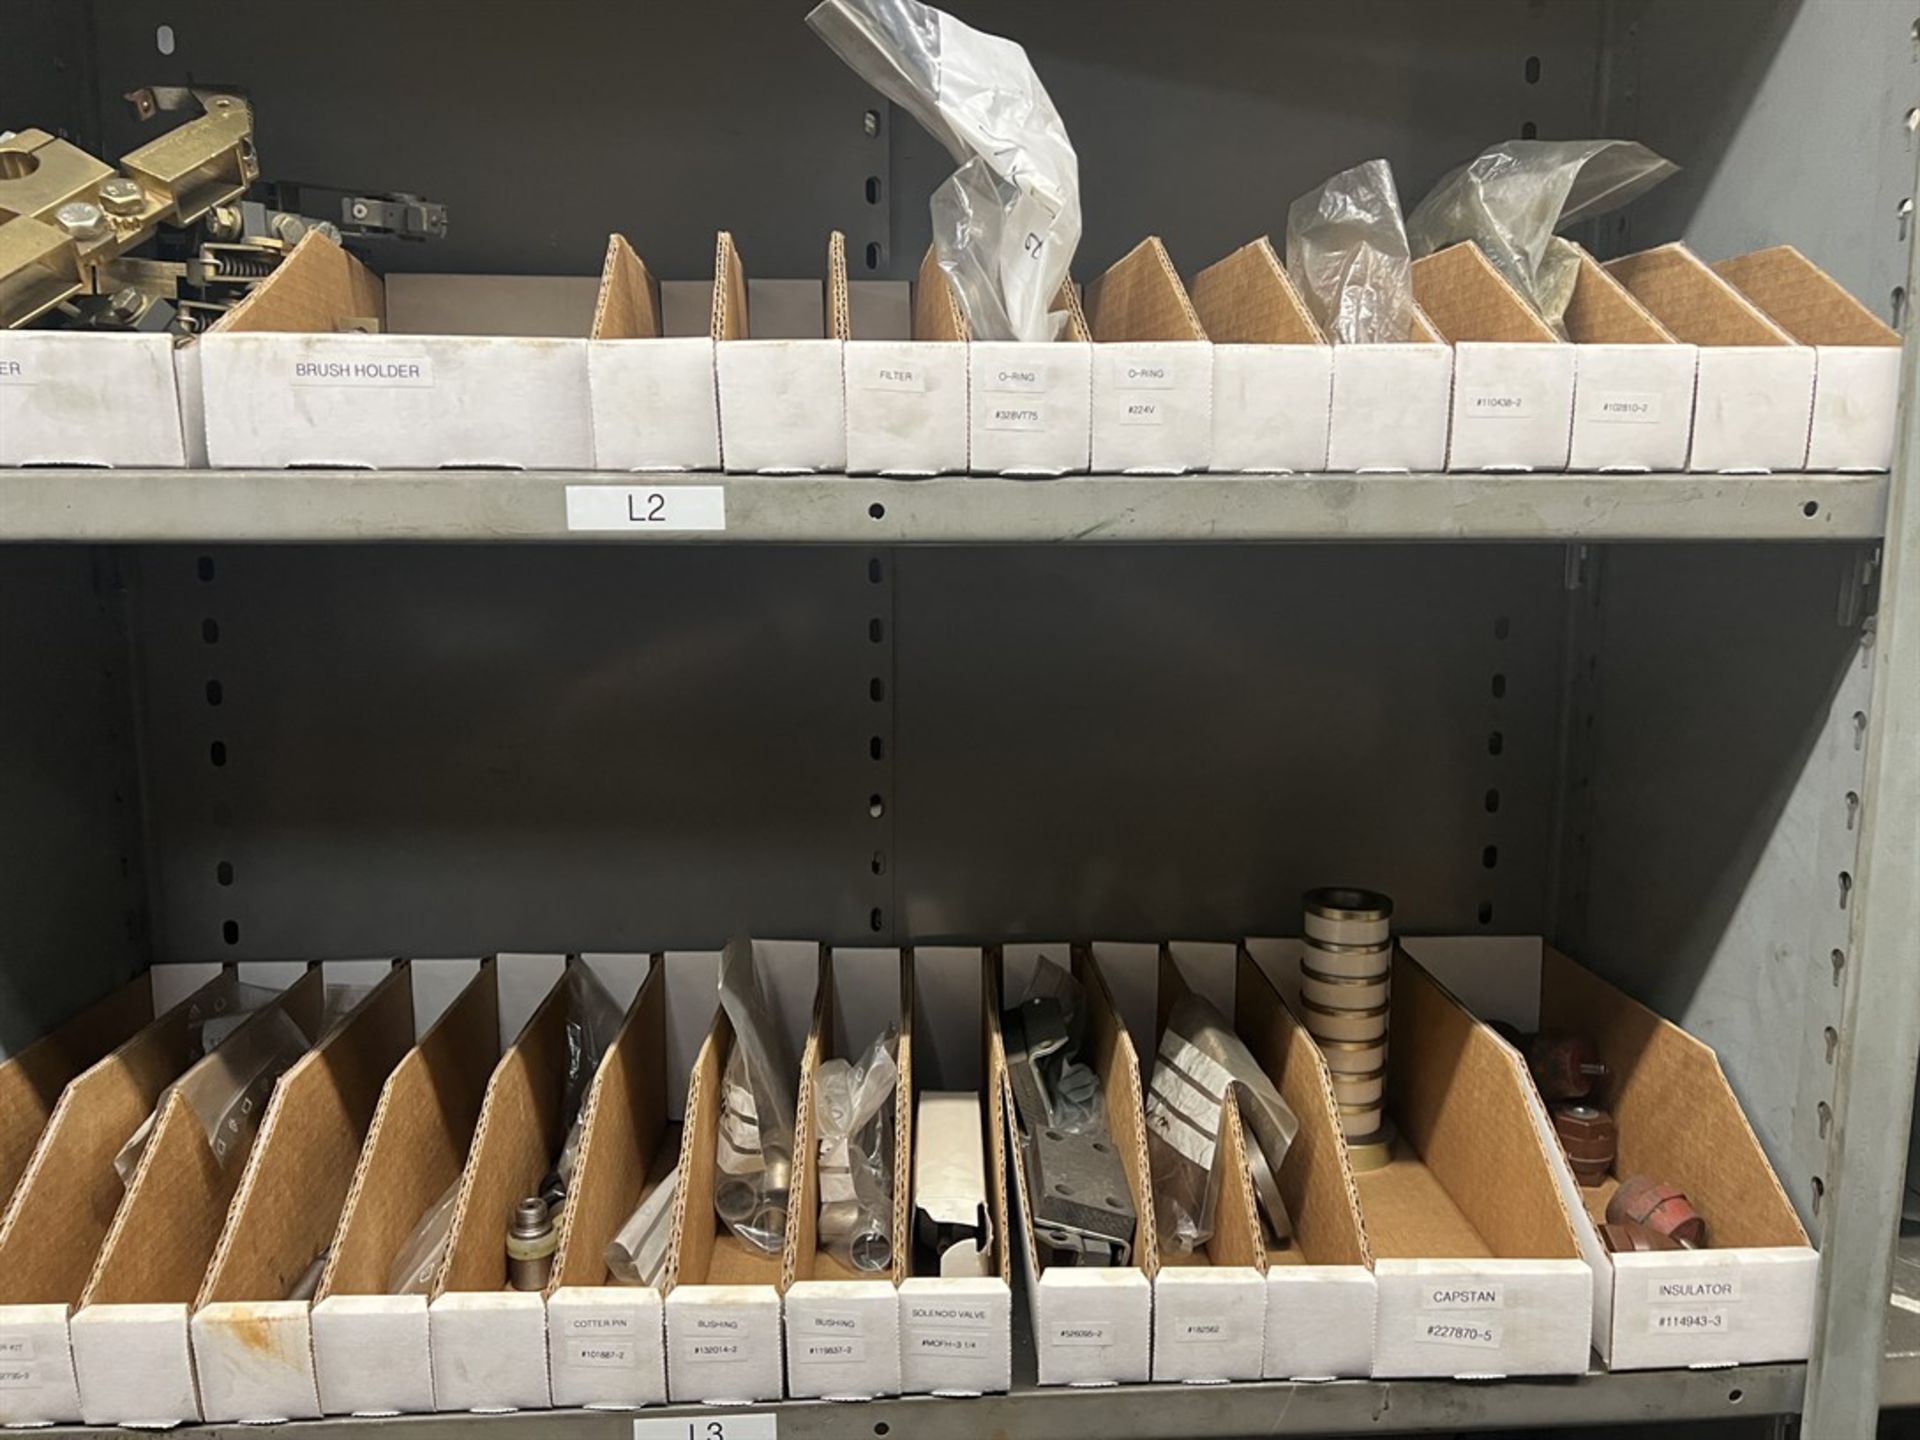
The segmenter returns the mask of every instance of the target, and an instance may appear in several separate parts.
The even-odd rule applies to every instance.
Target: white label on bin
[[[828,1335],[815,1336],[802,1336],[800,1344],[800,1358],[807,1361],[831,1363],[864,1363],[866,1347],[864,1339],[856,1336],[835,1337]]]
[[[1423,1319],[1416,1322],[1416,1340],[1427,1344],[1481,1348],[1499,1348],[1502,1328],[1499,1323],[1485,1320],[1445,1320]]]
[[[601,1339],[628,1338],[633,1335],[633,1319],[627,1315],[578,1316],[567,1316],[564,1322],[564,1330],[572,1337],[579,1339]]]
[[[987,1336],[976,1331],[946,1330],[911,1331],[907,1337],[909,1353],[969,1357],[985,1355],[988,1351]]]
[[[1160,426],[1165,424],[1165,407],[1162,401],[1157,400],[1130,400],[1121,402],[1118,412],[1119,422],[1126,425]]]
[[[575,1340],[568,1343],[567,1350],[569,1362],[574,1365],[595,1368],[632,1368],[636,1362],[634,1341],[628,1337],[599,1340]]]
[[[294,385],[375,388],[431,388],[434,384],[432,360],[424,355],[353,359],[307,359],[294,361],[290,378]]]
[[[1052,1327],[1051,1340],[1055,1345],[1070,1347],[1109,1347],[1112,1343],[1109,1326],[1100,1322],[1062,1322]]]
[[[1045,411],[1037,404],[1024,405],[1008,403],[989,403],[983,421],[984,429],[1009,431],[1039,431],[1045,427]]]
[[[690,1344],[690,1359],[718,1363],[729,1363],[744,1360],[746,1356],[745,1347],[738,1341],[697,1339]]]
[[[1462,392],[1462,409],[1465,416],[1472,418],[1522,419],[1531,418],[1532,408],[1523,394],[1499,390],[1469,389]]]
[[[1709,1278],[1674,1278],[1650,1277],[1648,1284],[1648,1301],[1655,1304],[1733,1303],[1741,1299],[1741,1282],[1738,1276]]]
[[[988,1329],[993,1322],[988,1306],[934,1301],[908,1302],[907,1323],[932,1328],[963,1329]]]
[[[1127,363],[1120,365],[1116,382],[1117,388],[1134,390],[1145,389],[1169,389],[1175,387],[1176,379],[1173,365],[1163,362],[1153,363]]]
[[[1503,1286],[1499,1283],[1482,1281],[1469,1283],[1459,1282],[1430,1284],[1422,1293],[1422,1308],[1429,1310],[1483,1310],[1504,1308]]]
[[[1013,393],[1036,393],[1045,391],[1048,381],[1048,368],[1041,364],[1025,365],[1001,365],[989,366],[983,380],[982,388],[990,392]]]
[[[1592,397],[1586,409],[1589,418],[1596,422],[1645,424],[1656,423],[1662,418],[1662,396],[1654,392],[1601,392]]]
[[[40,1384],[36,1367],[30,1364],[5,1363],[0,1365],[0,1389],[11,1389],[34,1388]]]
[[[1194,1343],[1217,1343],[1234,1339],[1230,1326],[1219,1319],[1197,1320],[1177,1321],[1175,1328],[1176,1337],[1179,1341]]]
[[[31,1360],[34,1356],[33,1339],[29,1336],[8,1336],[0,1335],[0,1362],[7,1362]]]
[[[726,530],[724,485],[644,486],[568,485],[565,491],[567,530],[650,535],[695,531],[715,532]]]
[[[1647,1331],[1651,1334],[1725,1334],[1731,1329],[1729,1310],[1724,1306],[1697,1306],[1693,1307],[1663,1307],[1650,1312],[1647,1321]]]
[[[772,1412],[739,1413],[726,1410],[708,1408],[695,1420],[655,1417],[636,1418],[632,1422],[632,1440],[777,1440],[777,1415]]]
[[[862,377],[863,388],[872,390],[906,392],[923,392],[927,389],[925,373],[920,367],[890,363],[867,366]]]
[[[35,382],[22,361],[10,359],[0,359],[0,385],[30,385]]]

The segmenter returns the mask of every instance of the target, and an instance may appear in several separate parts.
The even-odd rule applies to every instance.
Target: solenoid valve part
[[[1393,906],[1390,898],[1380,893],[1354,887],[1328,887],[1308,891],[1302,898],[1305,935],[1310,943],[1315,941],[1346,945],[1383,945],[1389,941]]]
[[[548,1284],[558,1237],[552,1214],[546,1201],[538,1195],[521,1199],[512,1214],[506,1236],[509,1284],[513,1290],[539,1292]]]
[[[1527,1050],[1528,1064],[1542,1097],[1548,1101],[1583,1099],[1607,1076],[1608,1072],[1591,1037],[1573,1032],[1543,1031],[1532,1038]]]
[[[1384,979],[1390,974],[1392,951],[1391,944],[1349,945],[1317,941],[1310,938],[1304,943],[1303,968],[1325,976],[1341,979]]]
[[[1708,1233],[1706,1221],[1694,1210],[1683,1190],[1645,1175],[1636,1175],[1626,1179],[1608,1202],[1606,1217],[1609,1223],[1630,1223],[1643,1225],[1687,1248],[1706,1248]]]
[[[1598,1186],[1609,1174],[1615,1161],[1617,1145],[1617,1126],[1608,1112],[1582,1102],[1567,1102],[1553,1106],[1552,1113],[1554,1128],[1576,1178],[1583,1187]]]
[[[1389,998],[1389,981],[1385,978],[1351,979],[1325,975],[1303,963],[1301,991],[1303,999],[1328,1008],[1352,1011],[1377,1009],[1387,1005]]]
[[[1389,1007],[1385,1005],[1359,1010],[1333,1009],[1302,998],[1301,1005],[1306,1030],[1317,1041],[1375,1042],[1383,1044],[1389,1027]]]

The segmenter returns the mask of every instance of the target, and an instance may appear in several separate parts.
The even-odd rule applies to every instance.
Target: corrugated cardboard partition
[[[496,963],[490,958],[418,1043],[402,1059],[384,1085],[347,1194],[332,1252],[317,1296],[386,1294],[393,1261],[420,1218],[462,1171],[499,1046],[499,1010]]]
[[[1067,320],[1060,339],[1073,342],[1088,343],[1092,338],[1091,328],[1078,292],[1070,278],[1062,283],[1061,289],[1049,314],[1065,313]]]
[[[1644,1173],[1680,1186],[1709,1225],[1713,1248],[1805,1246],[1809,1241],[1710,1048],[1549,946],[1542,958],[1540,1027],[1590,1034],[1611,1070],[1601,1099],[1619,1127],[1614,1181]],[[1594,1192],[1589,1203],[1602,1209],[1614,1183]],[[1673,1124],[1676,1112],[1692,1117],[1697,1123]]]
[[[1205,341],[1208,337],[1159,237],[1147,237],[1087,288],[1086,309],[1094,341],[1104,343],[1140,341]]]
[[[711,326],[711,336],[716,341],[744,339],[750,335],[747,290],[743,266],[730,232],[720,231],[717,236]]]
[[[522,1198],[537,1193],[540,1182],[552,1168],[564,1140],[561,1115],[568,1057],[567,1024],[572,987],[564,976],[549,993],[495,1068],[481,1109],[455,1209],[447,1254],[433,1292],[499,1292],[507,1283],[504,1237],[513,1206]]]
[[[927,341],[966,341],[969,337],[968,327],[946,275],[939,265],[936,252],[930,246],[920,264],[912,294],[912,339]]]
[[[1558,337],[1473,242],[1463,242],[1415,261],[1412,268],[1415,298],[1421,310],[1450,342],[1554,343]]]
[[[897,1044],[898,1079],[894,1095],[893,1218],[894,1255],[891,1277],[896,1285],[909,1274],[912,1242],[912,1123],[914,1111],[912,1074],[913,1058],[914,975],[911,949],[901,949],[901,1011]]]
[[[1518,1056],[1478,1023],[1416,961],[1396,949],[1392,973],[1392,1004],[1388,1074],[1388,1111],[1399,1127],[1401,1146],[1410,1146],[1462,1217],[1494,1256],[1507,1259],[1576,1258],[1579,1254],[1569,1216],[1556,1189],[1529,1110]],[[1397,1212],[1391,1231],[1374,1212],[1374,1188],[1364,1180],[1361,1189],[1376,1253],[1413,1258],[1450,1258],[1447,1251],[1407,1246],[1421,1217]],[[1399,1162],[1368,1177],[1369,1181],[1402,1168]]]
[[[1677,242],[1608,262],[1604,269],[1624,286],[1680,341],[1705,346],[1777,346],[1793,344],[1790,336],[1682,244]]]
[[[81,1304],[192,1302],[201,1285],[242,1174],[244,1157],[236,1156],[224,1165],[215,1155],[202,1120],[177,1091],[171,1094],[155,1125],[84,1290]],[[284,1010],[309,1037],[319,1030],[325,1001],[323,976],[316,968],[307,972],[276,1000],[253,1015],[221,1048],[197,1064],[218,1066],[223,1052],[244,1030],[266,1023],[275,1009]]]
[[[1616,279],[1582,248],[1578,257],[1576,281],[1564,319],[1570,338],[1578,344],[1674,344],[1675,337]]]
[[[1126,1174],[1137,1217],[1132,1260],[1151,1279],[1159,1267],[1159,1250],[1144,1127],[1144,1100],[1137,1058],[1103,975],[1085,946],[1073,947],[1073,971],[1083,989],[1089,1012],[1088,1034],[1092,1047],[1091,1063],[1101,1080],[1106,1116],[1115,1149]]]
[[[828,244],[823,334],[826,338],[844,341],[852,338],[845,237],[844,233],[837,230],[830,233]]]
[[[1900,336],[1826,272],[1791,245],[1780,245],[1714,263],[1710,268],[1751,301],[1798,342],[1811,345],[1899,346]]]
[[[659,283],[623,235],[616,233],[610,236],[604,261],[590,336],[593,340],[658,338],[663,334]]]
[[[333,1238],[364,1140],[389,1073],[411,1047],[414,1025],[412,975],[403,964],[381,982],[344,1023],[296,1063],[277,1084],[196,1303],[282,1300]]]
[[[1371,1265],[1372,1257],[1360,1213],[1359,1196],[1339,1128],[1335,1096],[1324,1057],[1243,946],[1236,965],[1236,1029],[1297,1117],[1298,1131],[1276,1178],[1294,1230],[1294,1245],[1268,1254],[1269,1261],[1303,1260],[1316,1265]]]
[[[1277,344],[1326,344],[1326,339],[1299,297],[1268,237],[1263,236],[1196,274],[1188,288],[1192,305],[1205,334],[1216,343]]]
[[[197,1015],[212,1012],[221,994],[231,997],[238,982],[230,971],[211,981],[79,1076],[64,1091],[0,1223],[0,1304],[76,1304],[126,1191],[112,1163],[119,1149],[153,1109],[163,1088],[181,1075],[195,1057]]]
[[[131,1037],[153,1018],[151,980],[144,974],[116,989],[0,1065],[0,1206],[5,1204],[22,1176],[33,1151],[69,1081]]]
[[[582,1138],[569,1199],[563,1211],[548,1294],[564,1285],[598,1287],[610,1283],[605,1254],[609,1241],[673,1166],[679,1150],[680,1130],[669,1122],[666,1065],[666,967],[656,958],[588,1091],[582,1111]]]
[[[255,332],[300,333],[333,333],[340,320],[359,317],[386,321],[385,289],[379,277],[335,242],[318,231],[309,231],[288,257],[265,281],[211,327],[208,333],[229,334]]]

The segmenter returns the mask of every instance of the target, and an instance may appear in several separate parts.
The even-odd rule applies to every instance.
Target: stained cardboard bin
[[[993,1062],[1007,1120],[1014,1214],[1009,1216],[1017,1262],[1026,1284],[1040,1385],[1105,1385],[1144,1382],[1150,1378],[1152,1285],[1146,1268],[1155,1254],[1155,1231],[1143,1121],[1143,1100],[1136,1055],[1114,1002],[1087,948],[1022,942],[1001,947],[998,968],[990,966]],[[1042,1256],[1034,1232],[1031,1189],[1007,1067],[1000,1012],[1025,996],[1034,971],[1044,958],[1069,968],[1081,987],[1087,1010],[1089,1053],[1080,1057],[1098,1076],[1113,1145],[1124,1169],[1136,1215],[1131,1264],[1111,1267],[1050,1266]]]
[[[1263,236],[1195,275],[1188,288],[1194,308],[1213,345],[1212,450],[1209,469],[1217,473],[1287,473],[1320,471],[1328,467],[1333,351],[1291,283],[1270,239]]]
[[[199,340],[208,462],[216,467],[503,468],[588,468],[594,463],[587,381],[587,339],[544,336],[395,333],[387,288],[378,276],[325,235],[311,231],[280,266]]]
[[[1567,468],[1574,392],[1575,355],[1472,242],[1465,242],[1413,262],[1413,292],[1420,308],[1455,351],[1447,469],[1451,471],[1563,471]]]
[[[848,463],[843,348],[850,326],[844,235],[836,230],[828,238],[825,285],[799,281],[756,285],[750,297],[743,262],[728,231],[717,237],[711,323],[716,355],[722,462],[728,473],[799,474],[843,471]]]
[[[1545,1106],[1534,1091],[1532,1109],[1593,1277],[1593,1345],[1610,1369],[1709,1368],[1734,1364],[1800,1361],[1809,1355],[1819,1260],[1710,1048],[1533,936],[1410,939],[1406,948],[1483,1018],[1503,1020],[1525,1030],[1577,1031],[1592,1037],[1610,1070],[1592,1101],[1612,1114],[1619,1129],[1614,1171],[1599,1186],[1581,1187],[1564,1157]],[[1608,1201],[1624,1177],[1644,1173],[1680,1187],[1709,1225],[1708,1249],[1609,1255],[1598,1235]]]
[[[310,1297],[293,1298],[293,1290],[328,1252],[364,1138],[386,1079],[414,1041],[413,973],[402,963],[391,972],[342,1025],[301,1058],[277,1084],[196,1300],[191,1331],[203,1416],[210,1421],[263,1422],[320,1416],[310,1321]]]
[[[1795,247],[1781,245],[1716,263],[1712,268],[1800,344],[1813,347],[1815,358],[1814,398],[1807,469],[1823,471],[1884,471],[1890,468],[1896,436],[1900,366],[1900,336]]]
[[[1212,453],[1213,356],[1211,343],[1160,239],[1149,236],[1087,287],[1084,304],[1093,341],[1091,463],[1094,472],[1160,475],[1180,474],[1207,469]]]
[[[178,343],[171,334],[119,334],[70,331],[0,330],[0,466],[173,467],[205,464],[205,443],[200,411],[199,349],[196,342]]]
[[[11,1120],[7,1152],[18,1155],[19,1182],[0,1220],[0,1422],[5,1425],[71,1424],[82,1419],[68,1326],[125,1192],[113,1158],[155,1106],[163,1089],[199,1058],[203,1021],[238,1008],[238,976],[215,966],[179,965],[144,974],[0,1068],[9,1097],[4,1106]],[[27,1124],[67,1066],[138,1012],[161,1005],[189,975],[204,982],[61,1087],[43,1129],[30,1138]]]
[[[1379,1291],[1373,1374],[1381,1378],[1485,1378],[1584,1373],[1588,1367],[1592,1278],[1555,1178],[1556,1163],[1534,1124],[1531,1084],[1518,1058],[1403,950],[1393,960],[1386,1108],[1399,1136],[1391,1163],[1354,1176]],[[1248,951],[1291,1004],[1298,994],[1300,941],[1249,940]]]
[[[718,1012],[695,1060],[686,1103],[686,1121],[679,1164],[681,1183],[675,1202],[674,1245],[664,1286],[669,1400],[678,1403],[741,1403],[782,1398],[783,1388],[782,1288],[786,1282],[784,1255],[767,1254],[737,1238],[714,1211],[716,1152],[726,1062],[735,1038],[724,1009]],[[803,1055],[819,971],[821,947],[815,942],[751,941],[755,966],[793,1056]],[[801,1078],[796,1067],[794,1082],[797,1097]]]
[[[190,1346],[189,1311],[200,1289],[258,1131],[244,1124],[212,1133],[181,1092],[173,1091],[161,1102],[153,1127],[69,1325],[83,1418],[90,1424],[168,1425],[202,1418]],[[280,1076],[299,1060],[264,1043],[290,1020],[307,1047],[319,1037],[328,1006],[324,976],[318,968],[307,971],[271,1003],[252,1014],[223,1044],[184,1074],[182,1082],[217,1071],[233,1075],[244,1086],[227,1118],[262,1112]],[[253,1063],[271,1052],[280,1058],[261,1069]]]
[[[716,471],[721,465],[719,415],[715,371],[715,337],[708,314],[694,334],[669,330],[669,314],[660,285],[625,236],[611,235],[604,260],[587,352],[588,382],[595,467],[603,470]]]
[[[901,1393],[900,1307],[897,1286],[905,1276],[910,1183],[911,1091],[911,975],[904,953],[897,949],[831,947],[822,954],[813,1015],[803,1054],[794,1169],[783,1280],[788,1394],[794,1398],[860,1400]],[[836,1058],[856,1062],[888,1027],[895,1029],[897,1082],[891,1102],[893,1117],[892,1209],[885,1221],[891,1253],[885,1271],[863,1273],[835,1255],[818,1229],[822,1199],[847,1199],[821,1150],[822,1116],[814,1083],[821,1064]],[[843,1168],[837,1178],[843,1187],[849,1183]]]
[[[709,1028],[717,994],[719,952],[667,952],[646,978],[619,1034],[594,1079],[583,1108],[583,1136],[575,1172],[574,1197],[565,1208],[547,1296],[549,1369],[554,1406],[623,1410],[667,1400],[663,1302],[660,1286],[616,1283],[607,1271],[606,1248],[631,1214],[668,1177],[679,1157],[692,1056]]]
[[[919,946],[912,949],[912,1107],[898,1143],[914,1162],[908,1172],[914,1185],[907,1225],[916,1225],[914,1210],[925,1210],[931,1219],[984,1228],[985,1246],[958,1244],[939,1256],[913,1238],[909,1246],[910,1272],[899,1286],[903,1389],[908,1393],[964,1396],[1008,1391],[1011,1378],[1011,1277],[1009,1261],[1004,1092],[993,1071],[988,973],[983,950],[970,947]],[[930,1139],[922,1129],[920,1105],[931,1092],[947,1098],[962,1126],[972,1097],[985,1192],[970,1194],[976,1178],[964,1159],[965,1143],[948,1151],[949,1165],[923,1168],[921,1149]]]
[[[1564,322],[1577,350],[1570,466],[1573,470],[1630,473],[1684,471],[1691,445],[1698,347],[1681,343],[1583,249],[1578,254],[1576,277]]]
[[[1817,357],[1678,242],[1608,262],[1605,267],[1676,339],[1699,347],[1693,430],[1688,469],[1694,472],[1795,472],[1807,467]]]
[[[585,1022],[574,1006],[578,990],[563,973],[503,1055],[489,1078],[456,1199],[447,1250],[426,1311],[435,1410],[496,1412],[551,1406],[544,1293],[510,1288],[504,1237],[515,1205],[538,1190],[568,1138],[564,1110],[569,1068],[578,1042],[572,1027]],[[625,1013],[651,963],[651,956],[572,958],[566,968],[589,967]],[[582,1099],[592,1076],[582,1078]]]
[[[969,468],[973,474],[1035,479],[1087,472],[1090,459],[1092,346],[1086,319],[1071,281],[1064,282],[1051,312],[1059,320],[1060,334],[1054,342],[986,341],[968,339],[969,408],[968,436]]]
[[[966,325],[931,249],[922,260],[906,315],[898,317],[876,305],[849,304],[849,336],[844,350],[848,472],[912,478],[966,472],[968,415]],[[907,320],[904,332],[891,321]]]
[[[384,1083],[357,1160],[315,1299],[311,1319],[317,1397],[323,1414],[425,1413],[434,1409],[427,1294],[390,1294],[394,1263],[420,1219],[462,1175],[488,1083],[499,1056],[561,972],[561,957],[520,956],[480,961],[414,961],[422,996],[431,975],[440,993],[415,1003],[417,1017],[435,1016]]]

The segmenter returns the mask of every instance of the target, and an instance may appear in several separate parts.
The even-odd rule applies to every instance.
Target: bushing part
[[[1576,1178],[1583,1187],[1598,1186],[1611,1171],[1617,1153],[1617,1126],[1608,1112],[1582,1102],[1564,1102],[1553,1106],[1552,1113],[1554,1127]]]
[[[1636,1175],[1625,1180],[1609,1201],[1606,1212],[1607,1220],[1613,1223],[1628,1222],[1644,1225],[1688,1248],[1704,1248],[1707,1243],[1707,1223],[1693,1208],[1684,1192],[1678,1188],[1645,1175]]]
[[[1367,945],[1351,945],[1317,941],[1310,938],[1305,943],[1301,962],[1303,968],[1331,977],[1346,979],[1381,979],[1389,976],[1393,949],[1389,944]]]
[[[1353,1105],[1336,1101],[1336,1106],[1343,1135],[1351,1139],[1372,1134],[1380,1128],[1384,1117],[1381,1104],[1377,1102]]]
[[[1381,944],[1389,941],[1393,901],[1383,894],[1353,887],[1328,887],[1309,891],[1302,898],[1304,929],[1307,939],[1347,944]]]
[[[1381,1102],[1384,1088],[1384,1068],[1368,1072],[1332,1074],[1333,1087],[1336,1100],[1342,1104],[1367,1105],[1376,1105]]]
[[[1606,1249],[1613,1254],[1678,1250],[1683,1248],[1679,1243],[1645,1225],[1628,1222],[1610,1222],[1600,1226],[1600,1234]]]
[[[1542,1097],[1550,1102],[1585,1098],[1608,1073],[1593,1041],[1583,1034],[1560,1031],[1544,1031],[1534,1037],[1527,1051],[1528,1064]]]
[[[1371,1010],[1385,1006],[1389,999],[1389,982],[1386,978],[1366,979],[1348,979],[1326,976],[1302,966],[1301,995],[1303,999],[1330,1009],[1353,1010]]]
[[[1336,1009],[1319,1005],[1302,997],[1301,1008],[1306,1029],[1317,1041],[1383,1041],[1389,1027],[1388,1007],[1384,1005],[1368,1010]]]
[[[1387,1044],[1384,1038],[1364,1041],[1342,1041],[1315,1038],[1333,1075],[1365,1073],[1380,1069],[1387,1063]]]

